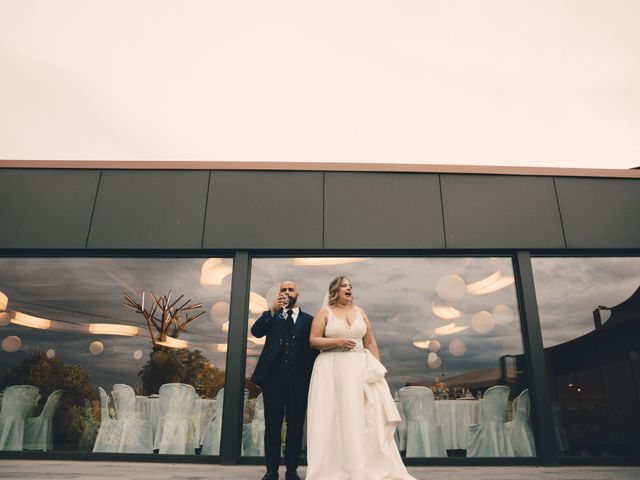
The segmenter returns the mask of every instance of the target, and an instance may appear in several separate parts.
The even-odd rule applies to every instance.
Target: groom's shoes
[[[285,480],[301,480],[299,476],[296,471],[291,471],[293,472],[287,471],[285,475]]]
[[[279,477],[278,472],[267,472],[262,478],[261,480],[278,480]]]

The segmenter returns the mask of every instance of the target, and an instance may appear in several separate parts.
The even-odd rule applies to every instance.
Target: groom
[[[264,403],[265,425],[265,457],[267,472],[261,480],[277,480],[280,457],[282,423],[286,411],[286,446],[285,450],[286,480],[300,480],[297,471],[302,444],[303,430],[311,372],[317,352],[309,347],[309,335],[313,317],[300,309],[297,304],[299,292],[294,282],[285,280],[280,286],[279,294],[269,310],[264,312],[251,328],[251,332],[257,339],[266,335],[266,342],[252,376],[252,381],[261,387]]]

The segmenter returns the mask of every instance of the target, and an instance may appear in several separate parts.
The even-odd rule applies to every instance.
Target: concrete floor
[[[262,466],[231,466],[188,464],[78,461],[22,460],[0,460],[0,479],[43,479],[52,480],[94,479],[177,480],[260,480],[264,471]],[[538,480],[640,480],[640,467],[408,467],[409,472],[419,480],[521,480],[531,478]],[[299,472],[304,479],[304,467]],[[280,479],[285,479],[282,471]]]

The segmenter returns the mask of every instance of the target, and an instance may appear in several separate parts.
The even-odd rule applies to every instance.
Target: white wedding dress
[[[322,352],[315,361],[310,386],[307,415],[307,466],[306,480],[415,480],[407,471],[402,461],[394,439],[394,433],[400,418],[384,378],[385,368],[363,346],[363,339],[367,328],[360,309],[356,308],[357,313],[352,325],[336,318],[330,307],[326,307],[328,314],[325,337],[355,339],[356,348],[348,350],[336,349]]]

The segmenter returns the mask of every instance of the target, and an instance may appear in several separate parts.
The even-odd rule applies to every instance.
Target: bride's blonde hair
[[[348,278],[345,276],[341,276],[334,278],[331,282],[329,286],[328,293],[328,305],[333,305],[337,303],[338,299],[338,295],[341,284],[343,280]]]

